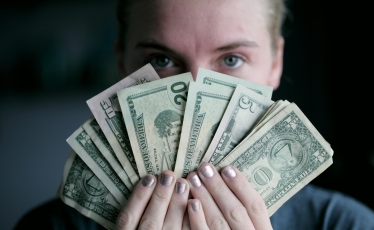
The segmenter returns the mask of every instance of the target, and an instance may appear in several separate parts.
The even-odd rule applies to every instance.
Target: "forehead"
[[[158,0],[148,1],[144,0],[138,2],[131,11],[129,20],[128,37],[137,37],[137,40],[150,39],[172,44],[178,42],[179,45],[192,43],[196,46],[200,42],[204,43],[204,46],[224,42],[231,42],[232,40],[245,39],[256,40],[256,36],[267,34],[262,0],[190,0],[186,1],[178,0]]]

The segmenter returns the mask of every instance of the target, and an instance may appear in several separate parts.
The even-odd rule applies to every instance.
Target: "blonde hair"
[[[268,4],[266,8],[267,16],[267,25],[269,34],[271,38],[271,44],[273,51],[276,51],[278,42],[278,38],[282,35],[281,30],[286,14],[286,9],[285,5],[284,0],[267,0]],[[119,23],[119,27],[118,40],[121,50],[124,50],[124,45],[126,33],[127,29],[129,25],[129,15],[132,8],[135,2],[139,2],[139,0],[118,0],[117,7],[117,19]]]

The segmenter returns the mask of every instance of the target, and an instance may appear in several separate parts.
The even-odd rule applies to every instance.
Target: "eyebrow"
[[[151,48],[156,49],[173,54],[177,54],[178,53],[168,47],[157,42],[153,40],[146,40],[148,41],[143,41],[138,43],[136,46],[136,48]],[[259,47],[257,43],[253,41],[243,40],[239,41],[237,41],[221,47],[218,48],[214,51],[221,51],[219,52],[231,50],[236,48],[244,46],[245,47]]]
[[[173,54],[174,54],[178,53],[168,47],[157,42],[152,40],[147,40],[149,41],[145,41],[139,42],[136,46],[136,48],[151,48],[156,49]]]
[[[252,41],[245,40],[241,40],[241,41],[234,42],[224,46],[217,48],[216,51],[226,51],[234,49],[240,47],[244,46],[245,47],[259,47],[259,46],[256,42]]]

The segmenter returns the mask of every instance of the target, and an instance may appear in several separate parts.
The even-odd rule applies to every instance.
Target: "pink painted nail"
[[[145,176],[142,180],[142,185],[145,187],[150,187],[154,182],[155,181],[153,177],[149,176]]]
[[[193,201],[191,205],[193,210],[193,211],[197,212],[200,208],[200,202],[196,200],[194,201]]]
[[[193,176],[189,179],[193,187],[199,187],[201,186],[201,182],[198,176],[196,175]]]
[[[176,191],[177,194],[181,194],[184,193],[186,186],[186,184],[182,182],[177,182],[175,191]]]
[[[235,177],[236,176],[236,172],[235,171],[232,167],[229,166],[225,168],[223,172],[223,173],[226,177],[230,178],[230,179]]]
[[[202,175],[207,178],[211,178],[214,174],[214,172],[211,166],[210,165],[206,165],[201,171]]]

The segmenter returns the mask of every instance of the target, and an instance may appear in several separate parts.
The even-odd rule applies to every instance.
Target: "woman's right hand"
[[[182,224],[186,223],[185,212],[188,200],[189,188],[188,182],[182,178],[176,179],[174,172],[170,171],[164,171],[160,174],[158,180],[155,176],[149,175],[142,178],[135,187],[128,201],[119,215],[117,221],[116,229],[120,230],[125,229],[182,229]]]

